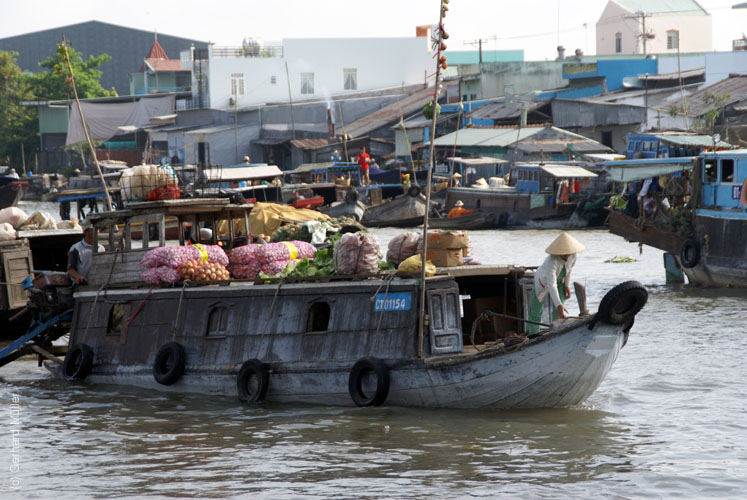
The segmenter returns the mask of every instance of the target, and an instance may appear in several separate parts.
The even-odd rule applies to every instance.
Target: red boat
[[[315,196],[317,197],[297,199],[290,203],[293,207],[298,209],[305,208],[312,209],[320,206],[324,204],[324,198],[321,196]]]

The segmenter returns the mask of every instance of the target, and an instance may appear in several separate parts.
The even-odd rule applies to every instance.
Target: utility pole
[[[483,44],[483,41],[487,42],[491,40],[495,41],[498,37],[494,36],[490,38],[469,41],[465,41],[464,44],[467,45],[477,46],[479,54],[479,63],[482,64],[483,62],[483,52],[482,48]]]
[[[626,16],[631,17],[636,19],[640,18],[641,28],[641,33],[643,53],[644,56],[647,55],[647,41],[646,22],[646,18],[651,16],[647,15],[645,11],[638,10],[640,11],[636,11],[634,16]]]

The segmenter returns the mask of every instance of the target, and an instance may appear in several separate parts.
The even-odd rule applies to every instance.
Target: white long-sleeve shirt
[[[561,256],[549,255],[535,273],[534,282],[534,288],[537,298],[542,303],[549,293],[554,308],[562,304],[557,284],[557,278],[564,266],[566,270],[563,282],[565,286],[570,286],[571,271],[576,261],[576,254],[571,254],[565,262]]]

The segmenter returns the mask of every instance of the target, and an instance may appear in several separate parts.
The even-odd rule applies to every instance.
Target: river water
[[[600,230],[572,232],[586,247],[574,269],[574,279],[586,284],[592,312],[608,289],[623,280],[638,279],[650,290],[649,302],[637,317],[628,342],[603,384],[583,405],[568,409],[505,411],[264,405],[250,408],[231,398],[167,394],[143,390],[56,381],[32,361],[19,361],[0,369],[0,396],[3,402],[0,498],[167,498],[368,499],[479,498],[546,499],[747,498],[747,405],[745,397],[747,337],[746,290],[707,290],[665,285],[661,252],[646,247],[640,256],[638,247]],[[556,231],[473,231],[473,253],[481,263],[539,265]],[[400,231],[374,230],[383,244]],[[615,256],[635,258],[635,262],[615,264],[603,262]]]

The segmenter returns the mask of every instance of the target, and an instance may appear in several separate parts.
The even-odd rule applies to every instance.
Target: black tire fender
[[[357,190],[353,188],[353,189],[349,190],[345,197],[345,202],[349,204],[356,204],[359,196]]]
[[[84,380],[91,372],[93,365],[94,353],[92,348],[85,344],[78,344],[67,351],[63,367],[64,374],[67,380]]]
[[[692,268],[696,266],[700,260],[701,252],[700,245],[695,238],[689,238],[684,241],[680,251],[680,262],[683,267],[688,268]]]
[[[181,378],[184,372],[185,364],[185,352],[183,346],[176,342],[169,342],[161,347],[156,355],[153,366],[153,372],[155,380],[162,385],[172,385]]]
[[[355,363],[352,368],[349,377],[349,393],[355,404],[360,407],[379,406],[385,402],[388,396],[390,385],[390,381],[389,372],[383,361],[375,358],[362,358]],[[367,394],[364,390],[363,385],[364,377],[371,374],[375,375],[376,381],[376,387],[372,394]]]
[[[417,197],[421,194],[422,190],[419,186],[410,186],[407,191],[407,195],[411,197]]]
[[[641,283],[631,280],[619,284],[611,289],[604,297],[600,303],[594,322],[600,321],[615,325],[624,325],[632,322],[635,316],[643,307],[646,303],[648,298],[648,293]]]
[[[256,359],[248,359],[242,366],[237,377],[237,390],[240,401],[244,403],[255,403],[263,401],[266,396],[269,384],[269,373],[267,365]]]

